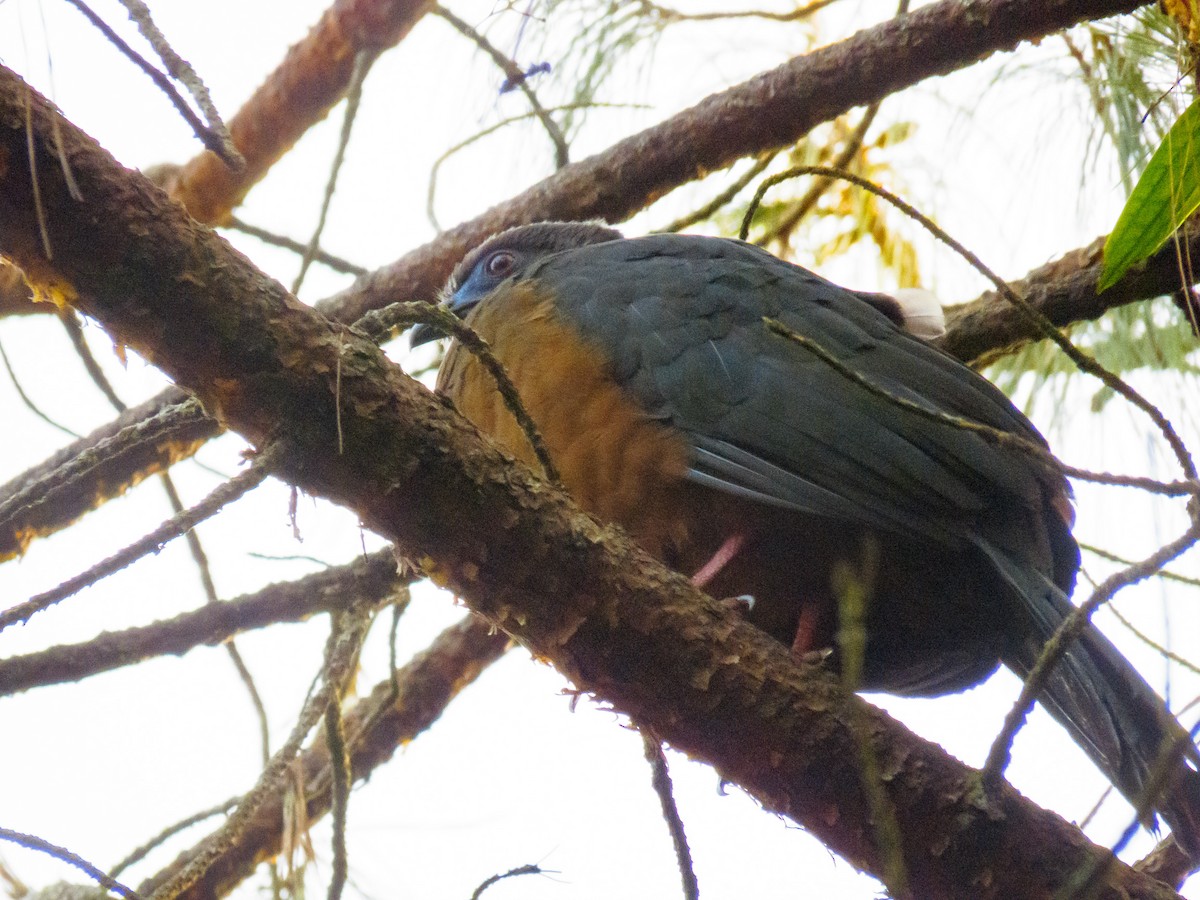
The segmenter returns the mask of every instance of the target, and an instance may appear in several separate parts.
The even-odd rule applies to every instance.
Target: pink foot
[[[739,533],[735,533],[726,539],[710,560],[691,577],[691,582],[697,587],[704,587],[735,557],[745,543],[745,536]]]

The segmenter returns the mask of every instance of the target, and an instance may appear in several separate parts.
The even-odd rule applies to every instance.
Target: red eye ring
[[[484,271],[489,277],[502,278],[510,274],[514,270],[516,259],[515,254],[506,250],[498,250],[491,254],[484,263]]]

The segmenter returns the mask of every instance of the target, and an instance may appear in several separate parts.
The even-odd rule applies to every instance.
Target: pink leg
[[[809,604],[802,607],[801,614],[791,650],[793,659],[800,660],[813,651],[816,638],[817,618],[818,620],[816,605]]]
[[[726,539],[709,561],[696,572],[691,578],[691,582],[697,587],[704,587],[735,557],[745,543],[745,536],[739,533],[735,533]]]

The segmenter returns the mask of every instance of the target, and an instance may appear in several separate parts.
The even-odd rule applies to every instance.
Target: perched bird
[[[550,223],[517,227],[489,238],[460,262],[446,290],[446,303],[484,338],[509,373],[568,490],[586,511],[623,526],[646,549],[718,598],[752,597],[748,619],[801,655],[826,652],[837,666],[838,570],[858,572],[868,595],[862,688],[904,695],[939,695],[979,683],[1002,663],[1024,678],[1067,613],[1079,560],[1069,485],[1054,460],[961,426],[964,419],[1046,447],[1031,423],[989,381],[908,332],[905,305],[887,296],[848,291],[745,242],[710,237],[662,235],[630,239],[599,223]],[[1164,793],[1152,801],[1189,853],[1200,860],[1200,774],[1186,761],[1196,750],[1153,690],[1095,627],[1089,627],[1046,681],[1040,700],[1124,794],[1138,805],[1162,753],[1175,775]],[[515,455],[536,466],[531,445],[475,357],[452,342],[438,375],[438,387],[461,412]],[[838,365],[767,327],[771,318],[811,342]],[[414,346],[438,335],[423,326],[413,334]]]

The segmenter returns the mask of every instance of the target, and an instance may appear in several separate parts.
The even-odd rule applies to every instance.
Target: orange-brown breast
[[[556,317],[552,300],[525,281],[480,305],[466,320],[488,343],[518,389],[523,405],[535,422],[566,489],[583,508],[602,519],[623,525],[645,549],[662,558],[670,557],[688,539],[687,491],[680,491],[688,464],[689,449],[681,436],[651,419],[612,378],[603,355]],[[438,374],[438,390],[448,396],[463,415],[517,457],[536,468],[538,463],[528,440],[502,399],[492,378],[470,352],[453,342]]]

